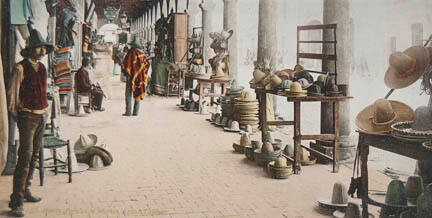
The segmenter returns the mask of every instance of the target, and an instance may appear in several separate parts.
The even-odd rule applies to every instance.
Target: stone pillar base
[[[352,162],[353,161],[355,157],[356,147],[352,136],[342,136],[344,137],[340,137],[339,156],[339,162],[342,163]],[[311,142],[310,144],[310,148],[314,149],[329,156],[333,156],[333,145],[332,147],[333,142],[331,141],[326,141],[318,140],[315,142]],[[320,157],[316,157],[318,163],[327,164],[331,163],[330,162],[330,161],[324,158]]]

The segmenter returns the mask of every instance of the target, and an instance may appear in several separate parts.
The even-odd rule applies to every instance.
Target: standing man
[[[47,72],[45,67],[40,61],[45,55],[52,52],[54,47],[45,41],[37,30],[33,29],[30,34],[27,45],[20,53],[25,59],[15,65],[13,71],[7,92],[10,104],[8,108],[12,116],[16,118],[19,132],[19,139],[20,143],[18,151],[18,159],[13,178],[13,192],[10,197],[9,207],[13,210],[9,212],[11,216],[20,217],[24,216],[23,203],[25,199],[28,202],[38,202],[42,199],[32,195],[30,191],[30,187],[36,161],[38,160],[40,147],[42,142],[43,132],[47,115],[48,102],[47,97]]]
[[[148,75],[147,74],[150,64],[144,54],[140,49],[142,47],[140,43],[138,38],[135,36],[130,44],[131,47],[123,60],[122,69],[122,74],[127,78],[125,94],[126,110],[123,116],[137,116],[139,112],[140,100],[142,100],[145,95],[145,90],[147,82]],[[132,95],[134,99],[133,113],[131,115],[131,103],[132,99]]]

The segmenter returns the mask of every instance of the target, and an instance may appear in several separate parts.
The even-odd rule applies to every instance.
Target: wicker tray
[[[286,167],[278,167],[274,166],[274,161],[272,161],[267,164],[267,171],[272,179],[287,179],[291,174],[292,176],[292,166],[291,164]]]
[[[266,166],[269,162],[273,161],[278,157],[280,156],[282,151],[281,149],[278,149],[273,152],[265,153],[261,153],[261,151],[259,150],[255,150],[254,153],[255,161],[256,161],[258,165],[262,166]]]

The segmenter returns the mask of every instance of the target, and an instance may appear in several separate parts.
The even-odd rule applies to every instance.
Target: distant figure
[[[91,64],[91,60],[88,58],[83,58],[82,62],[82,66],[75,75],[75,79],[77,91],[79,93],[90,93],[91,103],[92,108],[87,107],[83,107],[86,113],[90,113],[92,109],[102,111],[106,110],[102,107],[102,102],[104,95],[100,87],[95,85],[91,82],[91,75],[92,71]]]
[[[123,116],[137,116],[139,112],[140,101],[144,98],[145,94],[145,90],[147,82],[148,76],[147,74],[150,64],[144,54],[140,49],[142,46],[137,37],[134,37],[132,42],[129,44],[131,48],[128,51],[123,61],[122,68],[122,74],[127,78],[126,85],[125,96],[126,110]],[[131,107],[132,95],[134,99],[133,113],[131,113]]]
[[[10,104],[8,106],[9,111],[16,120],[19,131],[19,142],[18,159],[13,178],[13,191],[10,197],[9,207],[12,209],[9,213],[10,216],[19,217],[23,217],[24,213],[23,202],[39,202],[41,198],[33,195],[30,191],[31,182],[36,164],[38,159],[47,116],[48,101],[47,96],[47,72],[45,67],[40,61],[46,54],[50,53],[54,50],[54,46],[46,42],[38,31],[34,29],[30,32],[29,43],[21,52],[24,60],[16,64],[13,69],[12,78],[10,79],[7,92]]]

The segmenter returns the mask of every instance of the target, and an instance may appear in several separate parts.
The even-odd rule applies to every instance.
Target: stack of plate
[[[233,120],[234,120],[238,121],[241,129],[245,129],[246,125],[250,125],[254,131],[258,131],[259,120],[258,113],[259,107],[258,102],[256,99],[244,98],[237,98],[235,99],[234,108],[234,115]]]
[[[240,95],[244,87],[239,87],[237,88],[228,88],[225,96],[221,97],[221,103],[222,113],[222,117],[226,117],[229,119],[233,120],[234,108],[235,99],[240,97]]]

